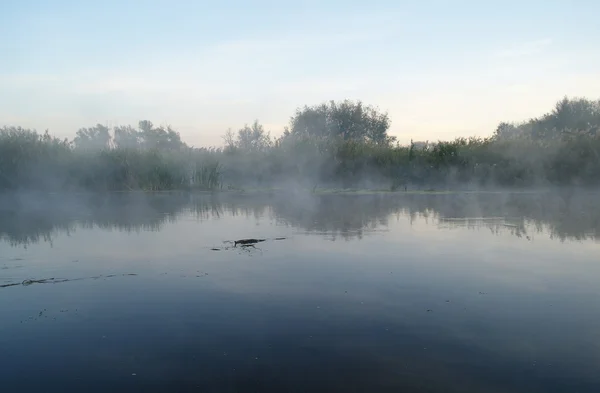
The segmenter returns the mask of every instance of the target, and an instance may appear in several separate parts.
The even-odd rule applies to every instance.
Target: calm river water
[[[0,209],[0,391],[5,392],[519,392],[600,392],[600,193],[554,192],[550,193],[518,193],[398,195],[191,195],[187,194],[41,195],[4,196]],[[266,240],[252,246],[233,245],[230,241],[249,238]]]

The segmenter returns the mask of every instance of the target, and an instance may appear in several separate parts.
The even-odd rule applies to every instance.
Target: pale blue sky
[[[389,112],[392,119],[391,133],[402,141],[448,139],[456,136],[489,135],[499,121],[524,119],[545,112],[564,95],[600,98],[600,1],[511,0],[499,1],[259,1],[77,1],[0,0],[0,124],[20,125],[71,137],[79,127],[100,124],[135,124],[140,119],[148,119],[158,124],[170,124],[180,131],[185,140],[197,146],[221,144],[220,137],[228,127],[237,128],[258,118],[275,134],[279,134],[297,107],[335,99],[359,99]]]

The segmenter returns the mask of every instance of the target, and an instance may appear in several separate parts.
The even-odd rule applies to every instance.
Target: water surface
[[[3,197],[0,212],[0,378],[2,392],[387,392],[600,392],[600,211],[595,193],[562,192],[423,195],[299,195],[273,196],[157,194],[69,195]],[[254,247],[234,247],[229,241],[244,238],[265,238]]]

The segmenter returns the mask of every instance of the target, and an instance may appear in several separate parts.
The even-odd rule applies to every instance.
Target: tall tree
[[[553,110],[539,117],[533,118],[525,122],[519,124],[507,123],[503,122],[497,127],[494,137],[498,139],[522,136],[529,136],[535,139],[551,138],[560,136],[573,131],[592,133],[600,126],[600,100],[591,100],[583,98],[575,98],[571,99],[565,97],[555,104]]]
[[[181,139],[180,134],[174,130],[170,126],[164,127],[155,127],[152,122],[145,120],[139,121],[139,134],[143,147],[150,149],[169,150],[178,150],[185,146]]]
[[[141,137],[139,132],[134,128],[130,126],[118,126],[114,128],[114,143],[116,147],[121,148],[137,148],[141,147]]]
[[[115,127],[114,131],[115,135],[114,140],[115,146],[125,148],[137,148],[167,150],[177,150],[186,146],[182,140],[180,134],[169,126],[165,127],[155,127],[151,121],[143,120],[138,123],[138,130],[130,126]]]
[[[73,142],[77,148],[98,149],[105,149],[110,147],[111,136],[110,135],[109,128],[98,123],[95,127],[87,128],[82,128],[77,131],[76,136],[73,141]]]
[[[251,126],[246,125],[238,131],[237,138],[235,142],[235,145],[242,150],[251,151],[264,151],[269,148],[272,144],[270,133],[266,132],[263,125],[258,122],[256,119]]]
[[[339,103],[333,101],[310,107],[299,108],[291,119],[290,130],[291,135],[302,136],[300,135],[329,139],[338,138],[368,142],[382,143],[386,144],[392,142],[395,138],[388,136],[388,131],[391,122],[387,113],[380,112],[377,108],[364,104],[360,101],[354,102],[347,99]]]

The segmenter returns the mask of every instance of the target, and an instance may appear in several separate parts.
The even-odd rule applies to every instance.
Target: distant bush
[[[112,147],[94,144],[93,138],[84,142],[77,139],[72,143],[52,137],[47,133],[40,135],[35,131],[13,127],[2,127],[0,131],[0,190],[36,189],[53,191],[76,190],[111,191],[134,190],[211,189],[220,187],[220,166],[213,152],[206,149],[193,149],[183,145],[175,150],[139,147]]]

